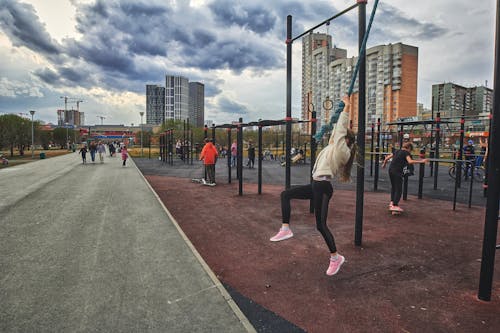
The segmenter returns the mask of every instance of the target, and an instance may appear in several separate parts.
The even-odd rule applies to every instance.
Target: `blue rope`
[[[371,14],[368,26],[361,45],[360,52],[351,81],[347,94],[349,96],[351,96],[358,73],[361,60],[364,56],[366,49],[366,45],[367,41],[371,28],[374,18],[376,10],[379,0],[375,0],[373,8]],[[340,101],[335,111],[331,117],[330,123],[322,126],[319,132],[315,135],[315,139],[319,142],[325,133],[330,131],[333,129],[333,125],[338,121],[340,114],[343,110],[345,106],[344,102]]]

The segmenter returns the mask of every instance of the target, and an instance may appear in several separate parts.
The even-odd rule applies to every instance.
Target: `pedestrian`
[[[480,146],[480,150],[479,154],[476,159],[476,162],[475,167],[482,167],[485,162],[485,158],[488,145],[488,138],[486,138],[480,137],[479,142]]]
[[[81,147],[81,148],[79,152],[81,154],[82,160],[82,164],[86,164],[86,158],[87,148],[85,144]]]
[[[124,144],[121,148],[121,155],[123,163],[122,166],[126,166],[126,162],[129,156],[128,153],[127,149],[125,145]]]
[[[104,163],[104,158],[106,151],[105,146],[100,140],[97,147],[97,151],[99,156],[100,163]]]
[[[208,180],[207,185],[214,186],[216,185],[215,180],[215,165],[217,160],[218,154],[217,150],[210,139],[205,138],[205,144],[201,151],[200,158],[203,162],[205,167]]]
[[[90,145],[89,149],[91,157],[92,164],[93,163],[95,163],[95,155],[97,150],[97,146],[96,146],[95,142],[91,142]]]
[[[255,148],[251,142],[249,143],[248,152],[248,159],[247,166],[250,168],[254,168],[255,158]]]
[[[467,145],[463,147],[464,156],[466,161],[469,161],[465,163],[465,171],[466,169],[465,179],[467,179],[471,174],[472,163],[476,162],[475,161],[475,154],[474,143],[472,139],[468,140]]]
[[[382,168],[385,168],[388,161],[392,159],[388,172],[391,184],[391,198],[389,206],[389,210],[397,212],[403,212],[403,209],[399,205],[402,193],[402,186],[405,166],[406,168],[410,165],[418,163],[426,163],[428,159],[413,160],[411,156],[411,152],[413,149],[413,145],[409,142],[405,142],[400,150],[398,150],[386,156],[382,164]]]
[[[236,166],[237,156],[237,144],[236,140],[234,140],[231,146],[231,166],[234,167]]]
[[[110,157],[113,157],[115,153],[116,149],[115,148],[114,143],[110,143],[108,144],[108,148],[110,155]]]
[[[352,167],[357,149],[354,132],[349,129],[349,114],[350,108],[349,97],[345,96],[343,100],[345,107],[331,133],[328,144],[319,154],[315,163],[312,174],[313,180],[311,184],[291,188],[282,192],[281,197],[282,225],[278,233],[269,240],[275,242],[285,240],[294,236],[290,228],[290,214],[291,210],[290,203],[290,199],[312,199],[314,204],[316,227],[323,237],[329,249],[330,255],[329,264],[326,274],[333,275],[337,273],[346,259],[338,253],[333,235],[327,225],[328,206],[333,193],[332,181],[334,177],[343,182],[350,181]]]

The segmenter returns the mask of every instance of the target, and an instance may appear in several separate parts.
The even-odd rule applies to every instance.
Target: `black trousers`
[[[403,179],[402,175],[400,173],[394,172],[389,171],[389,175],[391,184],[391,200],[395,206],[398,206],[402,195],[402,191]]]
[[[215,183],[215,164],[207,164],[205,165],[208,181],[210,183]]]
[[[313,199],[317,229],[322,235],[331,253],[337,252],[334,238],[327,225],[328,205],[333,193],[333,187],[329,181],[313,181],[311,184],[293,187],[282,192],[281,195],[282,222],[288,224],[290,223],[291,205],[290,203],[291,199],[297,199],[308,200]]]

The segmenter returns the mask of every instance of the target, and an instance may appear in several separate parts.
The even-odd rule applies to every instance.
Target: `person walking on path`
[[[217,150],[210,139],[206,138],[204,147],[202,149],[200,156],[200,160],[202,160],[205,166],[207,176],[208,180],[208,185],[214,186],[216,185],[215,180],[215,165],[217,160],[218,154]]]
[[[393,153],[386,156],[382,164],[382,168],[386,168],[385,167],[388,161],[392,159],[388,172],[389,174],[391,185],[391,200],[389,206],[390,211],[402,212],[403,210],[399,205],[402,193],[402,189],[404,168],[412,164],[421,163],[426,163],[428,159],[414,160],[411,157],[411,152],[413,149],[413,145],[409,142],[405,142],[403,145],[401,150],[397,150]]]
[[[121,149],[121,155],[123,163],[122,166],[126,166],[126,162],[129,156],[128,153],[126,146],[124,145]]]
[[[231,146],[231,166],[234,167],[236,166],[237,156],[237,144],[236,140],[234,140]]]
[[[104,158],[106,151],[105,146],[101,141],[98,143],[97,150],[99,157],[100,163],[104,163]]]
[[[357,149],[354,132],[349,129],[349,118],[350,104],[349,97],[345,96],[343,100],[345,107],[331,133],[328,144],[319,154],[313,168],[313,180],[311,184],[291,188],[281,193],[282,226],[277,234],[269,239],[273,242],[283,241],[294,236],[290,228],[290,213],[291,209],[290,204],[290,199],[313,199],[316,223],[316,227],[323,237],[329,249],[330,255],[329,264],[326,274],[330,276],[336,274],[345,261],[345,257],[338,253],[333,235],[327,225],[328,206],[333,193],[332,181],[334,177],[344,182],[350,181],[350,175]]]
[[[253,167],[254,169],[255,157],[255,148],[251,142],[249,143],[248,152],[248,161],[247,166],[252,169]]]
[[[81,147],[81,148],[79,152],[81,154],[82,160],[82,164],[86,164],[86,158],[87,148],[85,144]]]
[[[95,155],[97,150],[97,146],[96,146],[95,142],[91,142],[90,145],[89,149],[91,157],[92,164],[93,163],[95,163]]]

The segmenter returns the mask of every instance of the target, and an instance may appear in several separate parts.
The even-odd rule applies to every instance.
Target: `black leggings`
[[[399,173],[389,171],[389,175],[391,183],[391,200],[393,203],[393,205],[398,206],[402,195],[402,190],[403,178],[401,174]]]
[[[317,229],[322,235],[331,253],[337,252],[334,238],[327,225],[328,205],[333,193],[333,187],[329,181],[313,181],[313,183],[306,185],[293,187],[282,192],[281,195],[282,222],[288,224],[290,223],[291,206],[289,201],[292,199],[299,199],[308,200],[313,199],[316,221],[316,225]]]

